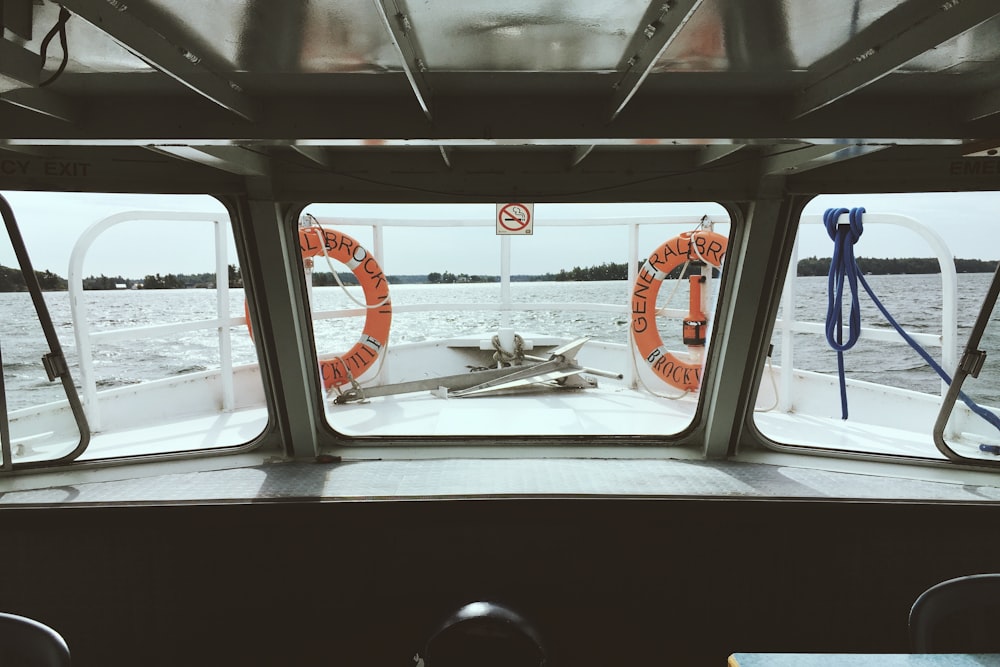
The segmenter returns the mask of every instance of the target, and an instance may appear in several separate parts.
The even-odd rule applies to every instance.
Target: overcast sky
[[[500,241],[495,232],[496,205],[489,204],[439,206],[423,205],[317,205],[307,209],[322,217],[360,217],[375,216],[481,220],[485,226],[453,230],[430,228],[385,231],[384,270],[390,274],[425,274],[432,271],[496,275],[499,271]],[[534,235],[512,237],[512,273],[543,273],[626,260],[627,232],[626,228],[555,227],[547,222],[595,217],[686,215],[724,220],[724,210],[716,204],[605,204],[601,205],[537,204],[534,213]],[[66,276],[73,244],[87,227],[106,216],[126,210],[171,210],[223,212],[221,204],[206,196],[105,195],[4,192],[16,215],[35,268]],[[805,214],[819,216],[828,208],[863,206],[871,213],[899,213],[920,219],[946,238],[956,258],[1000,259],[1000,193],[946,193],[921,195],[821,196],[810,203]],[[157,273],[198,273],[211,271],[214,265],[213,232],[208,223],[184,222],[177,223],[147,222],[118,225],[95,242],[84,266],[84,274],[138,278]],[[932,256],[925,242],[908,230],[870,224],[855,249],[858,256],[883,257]],[[822,227],[814,224],[800,232],[799,257],[831,255],[831,242]],[[667,230],[650,229],[640,235],[640,255],[644,256],[680,228]],[[6,238],[0,240],[0,264],[14,268],[18,263]],[[345,227],[345,231],[370,248],[372,233],[365,228]],[[234,250],[230,246],[228,262],[237,263]]]

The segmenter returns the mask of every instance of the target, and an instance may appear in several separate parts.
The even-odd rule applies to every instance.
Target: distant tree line
[[[0,292],[14,292],[27,291],[23,273],[18,269],[0,266]],[[47,271],[35,271],[36,277],[43,291],[63,291],[67,289],[67,281],[59,276],[46,270]]]
[[[867,275],[908,274],[933,274],[940,273],[940,265],[936,258],[878,258],[858,257],[856,261],[860,269]],[[827,276],[829,272],[831,259],[811,257],[798,261],[797,276]],[[996,271],[997,261],[970,259],[955,259],[956,271],[960,273],[990,273]]]
[[[105,275],[85,277],[82,281],[84,290],[110,290],[132,288],[157,289],[215,288],[216,277],[214,273],[187,274],[147,275],[142,279],[131,279],[119,275],[110,277]],[[14,292],[27,290],[22,271],[0,265],[0,292]],[[68,289],[67,280],[49,271],[35,271],[36,275],[43,291],[64,291]],[[240,268],[234,265],[229,265],[228,270],[229,287],[243,287]]]
[[[564,269],[555,274],[546,274],[548,280],[561,281],[591,281],[614,280],[626,280],[628,276],[628,263],[604,263],[600,265],[588,267],[574,267],[568,271]]]
[[[568,271],[564,269],[555,274],[549,273],[537,277],[538,280],[553,281],[595,281],[628,280],[628,263],[604,263],[600,265],[588,267],[574,267]],[[700,272],[701,265],[689,265],[684,275],[690,275]],[[677,267],[668,273],[668,278],[675,278],[680,277],[683,265]],[[637,271],[646,262],[643,260],[637,263]]]
[[[446,271],[442,273],[434,272],[427,274],[427,282],[432,284],[471,283],[490,283],[499,281],[499,276],[471,275],[464,273],[456,274]]]
[[[109,290],[126,288],[159,289],[215,288],[215,273],[161,275],[157,274],[146,275],[142,280],[115,276],[90,276],[83,279],[83,287],[87,290]],[[556,273],[511,275],[512,282],[555,281],[593,281],[626,280],[628,276],[628,263],[604,263],[594,266],[563,269]],[[866,275],[941,273],[938,261],[932,258],[874,258],[858,257],[856,262]],[[474,275],[445,271],[426,274],[388,275],[389,284],[421,284],[492,283],[501,280],[497,275]],[[797,271],[798,276],[827,276],[831,258],[808,257],[799,261]],[[0,265],[0,292],[27,291],[21,271]],[[955,259],[957,273],[990,273],[996,270],[998,262],[994,260]],[[47,270],[35,272],[43,291],[63,291],[67,289],[67,280]],[[332,286],[338,284],[330,272],[313,272],[312,279],[313,286]],[[243,287],[243,281],[240,269],[237,265],[229,265],[229,287]],[[349,271],[337,273],[344,285],[358,285],[357,278]],[[679,276],[680,266],[671,273],[671,277]],[[695,269],[689,268],[689,274]]]

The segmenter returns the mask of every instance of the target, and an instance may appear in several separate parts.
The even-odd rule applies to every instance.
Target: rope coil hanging
[[[835,242],[828,279],[828,307],[826,325],[826,335],[829,345],[837,352],[842,414],[842,419],[848,419],[848,411],[843,353],[855,345],[860,336],[861,322],[858,283],[864,288],[874,304],[885,318],[901,336],[941,378],[944,382],[950,385],[953,379],[914,338],[910,336],[887,310],[865,279],[856,261],[853,248],[863,233],[863,207],[856,207],[849,210],[845,208],[829,208],[824,214],[824,224],[829,236]],[[959,392],[959,398],[976,414],[1000,431],[1000,417],[980,406],[963,392]],[[851,301],[847,342],[843,341],[843,294],[845,278],[849,284]],[[839,218],[845,214],[849,214],[849,224],[839,224]]]

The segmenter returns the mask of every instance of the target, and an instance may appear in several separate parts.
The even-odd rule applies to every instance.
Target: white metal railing
[[[94,343],[164,337],[183,332],[215,328],[218,330],[222,400],[223,411],[231,411],[234,403],[232,348],[230,327],[246,323],[243,317],[232,318],[229,314],[227,239],[228,216],[223,214],[149,211],[132,211],[117,214],[96,222],[83,233],[72,250],[68,274],[71,310],[80,368],[83,403],[91,430],[95,432],[102,430],[92,352]],[[189,221],[214,223],[217,307],[217,317],[213,319],[95,332],[90,331],[86,302],[83,287],[83,264],[87,253],[96,238],[109,229],[123,222],[154,221],[179,222]]]
[[[677,226],[686,231],[693,229],[702,222],[703,216],[684,215],[680,216],[659,216],[571,219],[545,219],[545,227],[628,227],[627,263],[628,279],[622,302],[614,304],[585,302],[563,303],[516,303],[512,301],[510,284],[511,270],[510,235],[500,235],[500,301],[492,305],[481,303],[423,304],[408,306],[393,305],[393,312],[488,311],[501,313],[500,343],[507,349],[513,350],[513,331],[510,327],[509,313],[514,312],[537,311],[569,311],[606,312],[627,315],[630,309],[631,289],[636,280],[640,258],[639,247],[639,229],[644,226]],[[327,218],[315,216],[316,221],[325,227],[367,227],[373,230],[373,254],[380,265],[384,267],[383,230],[388,227],[447,228],[493,227],[495,223],[490,219],[447,219],[435,218],[396,220],[387,220],[367,218]],[[364,315],[366,310],[358,308],[313,312],[314,320]],[[688,315],[687,310],[664,308],[657,313],[679,319]],[[626,382],[635,388],[637,380],[634,367],[630,364],[623,374]],[[710,215],[711,220],[717,224],[729,224],[729,217]],[[634,343],[629,335],[627,344],[632,351]],[[644,261],[648,255],[644,253],[641,257]]]
[[[957,366],[957,281],[954,257],[944,240],[934,231],[913,218],[897,214],[874,214],[864,213],[863,225],[894,225],[911,230],[923,238],[935,254],[940,266],[942,279],[942,334],[907,333],[921,345],[943,348],[941,354],[943,368],[952,369]],[[784,318],[790,313],[794,314],[796,299],[796,274],[798,262],[798,241],[796,241],[789,264],[782,301],[783,318],[776,321],[775,328],[781,330],[781,374],[779,384],[779,409],[787,412],[791,407],[791,388],[794,366],[794,351],[793,340],[795,332],[825,335],[825,324],[792,320],[787,327]],[[871,340],[900,342],[899,334],[893,329],[861,327],[861,337]],[[822,216],[810,215],[801,217],[800,225],[824,225]],[[837,224],[846,224],[849,219],[849,214],[842,214]],[[942,396],[947,390],[947,385],[942,381]]]
[[[220,365],[224,410],[233,409],[233,370],[230,327],[246,324],[245,317],[229,317],[228,273],[226,227],[229,223],[227,216],[207,213],[176,213],[157,211],[142,211],[117,214],[96,223],[82,235],[72,252],[69,273],[71,308],[79,356],[84,405],[93,430],[99,430],[100,419],[92,355],[92,343],[168,336],[176,333],[214,328],[219,332]],[[100,234],[117,224],[142,220],[197,221],[214,223],[216,233],[217,317],[213,319],[90,333],[82,287],[83,260],[89,247]],[[631,288],[635,281],[640,260],[639,231],[642,226],[678,226],[692,230],[700,221],[699,217],[687,215],[632,218],[572,220],[564,219],[546,220],[545,226],[559,227],[626,226],[628,230],[628,280],[622,303],[514,303],[511,298],[509,236],[500,236],[501,299],[496,303],[436,303],[392,306],[395,312],[491,311],[502,313],[501,328],[509,328],[509,313],[516,311],[586,311],[628,314]],[[936,254],[942,269],[942,334],[910,334],[923,345],[941,347],[944,366],[949,369],[956,364],[957,316],[957,287],[953,256],[939,235],[912,218],[893,214],[865,214],[864,224],[891,224],[911,229],[925,239]],[[332,227],[368,227],[374,232],[372,252],[379,264],[384,266],[383,229],[392,227],[491,227],[491,220],[332,218],[316,218],[321,225]],[[778,319],[775,326],[782,332],[781,373],[779,384],[780,407],[786,411],[789,406],[793,367],[793,333],[825,334],[823,323]],[[797,242],[790,263],[782,301],[784,314],[795,313],[795,280],[798,261]],[[363,307],[313,312],[316,320],[366,315]],[[898,341],[898,334],[891,330],[862,326],[861,336],[873,340]],[[659,312],[669,317],[683,318],[688,311],[668,308]],[[803,216],[800,224],[822,224],[821,216]],[[635,370],[630,366],[626,371],[625,380],[634,386]],[[730,224],[726,217],[711,216],[715,224]]]

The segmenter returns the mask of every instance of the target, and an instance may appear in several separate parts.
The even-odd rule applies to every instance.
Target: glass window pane
[[[34,270],[40,275],[46,303],[94,436],[80,460],[230,447],[249,442],[261,433],[268,419],[254,346],[243,325],[244,297],[228,213],[218,201],[206,196],[169,196],[28,192],[3,192],[14,213]],[[5,235],[0,245],[2,273],[0,336],[14,463],[56,459],[70,452],[79,438],[60,382],[49,382],[41,358],[49,351],[12,247]]]
[[[773,354],[762,374],[754,420],[761,433],[777,443],[862,453],[944,459],[933,443],[932,430],[946,386],[941,371],[950,379],[994,270],[1000,246],[992,239],[1000,193],[916,193],[912,194],[820,196],[809,203],[800,221],[796,251],[773,333]],[[823,220],[827,210],[863,208],[855,242],[839,255],[846,260],[853,253],[858,270],[857,305],[853,306],[850,271],[845,268],[840,300],[836,298],[842,280],[835,269],[831,287],[830,266],[838,251]],[[851,213],[844,213],[832,233],[851,234]],[[985,382],[996,385],[998,375]]]
[[[306,208],[302,223],[323,225],[332,246],[363,247],[354,270],[319,253],[319,242],[308,251],[315,336],[328,389],[327,416],[331,427],[347,435],[371,438],[402,436],[566,437],[613,435],[663,436],[678,433],[690,424],[698,405],[698,384],[704,349],[695,339],[705,336],[714,315],[720,272],[709,265],[707,279],[696,286],[703,323],[691,319],[690,278],[667,277],[642,270],[651,254],[657,267],[684,263],[676,251],[679,242],[688,256],[689,234],[697,230],[693,246],[718,263],[729,232],[728,213],[717,203],[599,205],[537,204],[529,212],[531,233],[497,234],[504,214],[518,233],[525,222],[524,212],[492,204],[452,206],[315,204]],[[392,311],[388,340],[361,340],[383,326],[380,302],[385,288],[374,272],[387,276]],[[371,299],[355,283],[356,275],[371,286]],[[637,347],[630,332],[638,327],[646,333]],[[663,347],[651,344],[653,331],[659,333]],[[689,320],[689,346],[684,341],[685,319]],[[333,270],[341,276],[345,287],[335,284]]]
[[[942,431],[935,434],[938,441],[954,455],[967,459],[985,459],[994,463],[1000,460],[1000,410],[993,406],[1000,406],[1000,384],[997,380],[1000,375],[1000,311],[994,301],[1000,288],[1000,274],[994,274],[993,282],[976,322],[980,329],[973,328],[965,347],[969,355],[964,374],[956,372],[956,382],[962,382],[952,403],[946,399],[942,410],[947,411]]]

